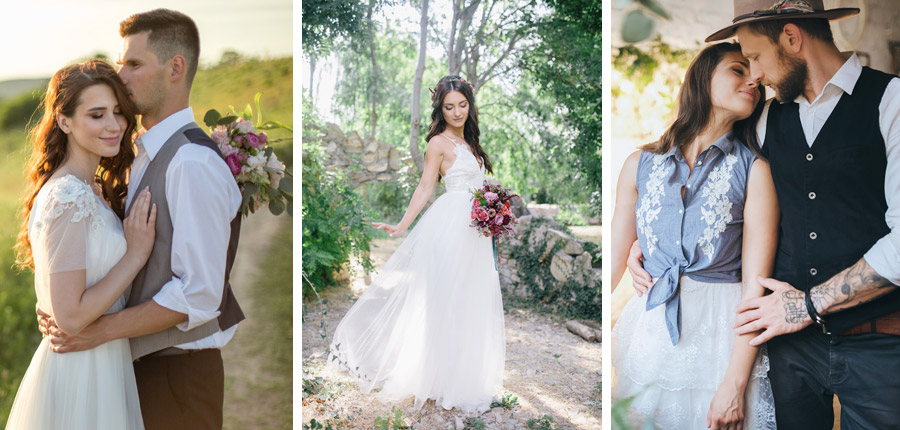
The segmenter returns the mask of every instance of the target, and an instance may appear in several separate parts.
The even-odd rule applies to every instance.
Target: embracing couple
[[[900,78],[863,67],[856,55],[841,54],[833,42],[829,21],[858,14],[855,8],[824,9],[822,0],[734,0],[734,23],[707,38],[707,43],[736,35],[740,44],[724,43],[707,46],[689,66],[679,97],[676,120],[660,139],[628,157],[618,183],[613,228],[613,285],[617,284],[628,265],[638,294],[626,305],[613,331],[613,359],[618,378],[613,398],[633,397],[632,407],[666,429],[715,428],[829,429],[833,424],[833,396],[841,400],[841,430],[900,428],[900,226]],[[774,88],[776,99],[765,102],[760,84]]]
[[[23,222],[17,245],[19,264],[34,269],[39,327],[44,336],[21,383],[7,423],[7,429],[221,429],[225,375],[220,350],[231,338],[243,316],[227,281],[238,242],[240,191],[218,148],[194,121],[188,98],[199,58],[199,35],[193,20],[178,12],[160,9],[131,16],[119,24],[123,45],[118,72],[105,61],[91,60],[63,68],[52,77],[43,101],[43,116],[30,135],[33,152],[29,163]],[[138,114],[143,132],[135,141]]]

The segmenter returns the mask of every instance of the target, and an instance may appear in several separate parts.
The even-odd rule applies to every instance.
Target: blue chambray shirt
[[[665,154],[641,153],[637,170],[638,201],[636,205],[636,219],[637,233],[644,260],[644,267],[656,281],[648,293],[646,310],[650,310],[660,305],[665,305],[665,322],[673,345],[677,344],[681,330],[679,287],[680,276],[684,275],[701,282],[724,283],[739,282],[741,278],[741,254],[744,207],[750,168],[756,157],[747,147],[734,138],[730,130],[700,154],[691,173],[680,148],[675,147]],[[684,185],[685,191],[683,200],[680,192]]]

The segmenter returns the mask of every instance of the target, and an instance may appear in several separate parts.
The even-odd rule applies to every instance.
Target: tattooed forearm
[[[864,259],[860,259],[857,263],[835,275],[824,283],[814,287],[810,291],[811,299],[816,309],[822,314],[826,314],[857,306],[874,300],[894,290],[897,286],[880,276]]]
[[[785,321],[791,324],[803,324],[809,317],[806,309],[804,293],[798,290],[791,289],[784,292],[783,295],[785,311]]]

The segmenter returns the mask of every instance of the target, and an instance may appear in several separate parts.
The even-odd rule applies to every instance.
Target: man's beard
[[[780,103],[789,102],[794,100],[804,92],[808,78],[808,67],[805,60],[788,55],[783,49],[779,47],[778,56],[785,72],[784,76],[781,81],[774,84],[776,92],[776,98]]]

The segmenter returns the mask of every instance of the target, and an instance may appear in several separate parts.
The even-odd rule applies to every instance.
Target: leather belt
[[[845,336],[874,333],[894,335],[900,335],[900,311],[895,311],[861,323],[841,333],[844,337]]]

